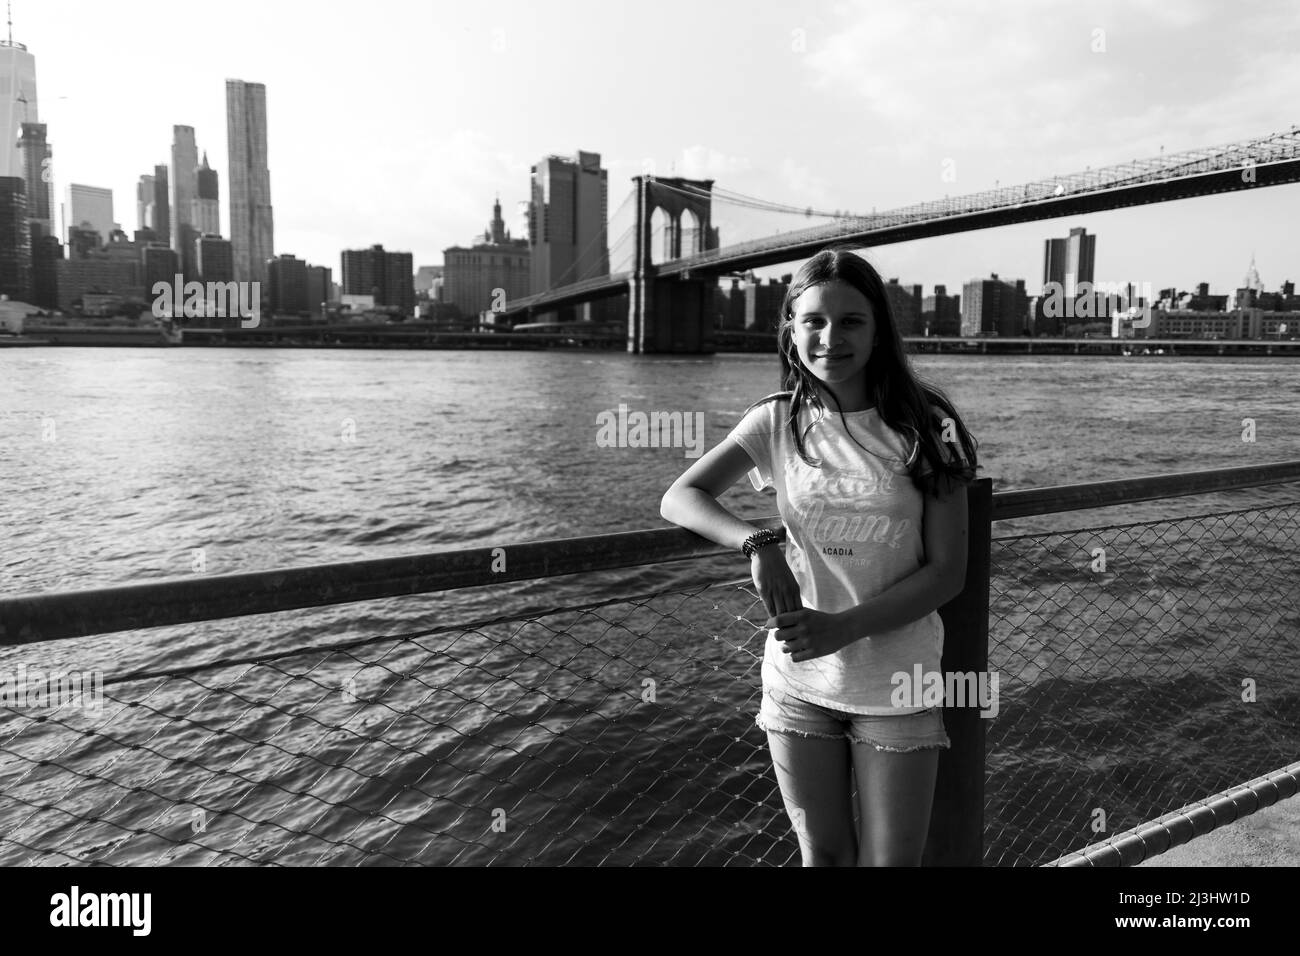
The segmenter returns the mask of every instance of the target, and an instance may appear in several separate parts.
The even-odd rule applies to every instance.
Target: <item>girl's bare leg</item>
[[[852,763],[857,785],[860,827],[857,866],[920,866],[929,827],[940,749],[931,749],[908,752],[879,751],[867,744],[852,743]]]
[[[799,839],[803,866],[853,866],[857,857],[856,837],[854,831],[851,787],[849,742],[845,739],[814,738],[769,731],[767,735],[774,767],[785,805]]]

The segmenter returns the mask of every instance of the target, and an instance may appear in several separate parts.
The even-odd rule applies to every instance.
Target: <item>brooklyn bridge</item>
[[[782,204],[729,192],[716,186],[715,181],[645,175],[633,177],[631,189],[609,220],[631,219],[625,230],[609,239],[610,263],[622,267],[606,275],[578,278],[540,293],[506,303],[498,317],[508,325],[530,324],[565,307],[627,295],[626,350],[633,353],[694,353],[714,351],[717,343],[712,296],[720,277],[752,269],[801,261],[832,242],[863,248],[1055,218],[1292,183],[1300,179],[1300,127],[1250,140],[1168,154],[918,204],[867,215],[850,215]],[[719,246],[715,223],[721,205],[789,216],[792,221],[819,219],[828,221]]]

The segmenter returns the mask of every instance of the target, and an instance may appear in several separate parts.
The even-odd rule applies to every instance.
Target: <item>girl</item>
[[[778,339],[783,390],[753,404],[727,438],[692,465],[665,493],[660,507],[663,518],[750,556],[753,582],[770,618],[762,668],[763,694],[756,724],[766,731],[777,779],[800,845],[803,865],[919,865],[929,825],[939,750],[949,746],[940,708],[919,708],[899,687],[911,688],[917,664],[923,674],[939,673],[944,629],[937,610],[964,587],[967,546],[966,484],[975,478],[975,442],[944,393],[912,372],[879,273],[847,247],[829,247],[807,261],[795,276],[783,302]],[[756,489],[775,486],[786,545],[783,553],[778,532],[759,531],[721,507],[715,499],[748,471]],[[851,784],[858,793],[859,832],[854,833]]]

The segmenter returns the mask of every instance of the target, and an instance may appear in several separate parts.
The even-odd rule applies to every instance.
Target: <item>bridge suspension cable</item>
[[[843,211],[829,212],[808,207],[801,207],[765,200],[715,186],[711,191],[685,184],[679,185],[666,182],[662,180],[656,180],[657,186],[695,198],[710,198],[734,205],[764,211],[790,214],[808,217],[843,219],[866,219],[870,217],[847,213]]]

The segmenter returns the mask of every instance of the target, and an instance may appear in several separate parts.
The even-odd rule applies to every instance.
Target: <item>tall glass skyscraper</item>
[[[0,129],[3,133],[3,139],[0,143],[0,177],[12,177],[25,178],[25,162],[17,142],[22,123],[38,123],[35,59],[23,44],[14,42],[10,39],[0,39]]]
[[[196,249],[194,242],[198,235],[193,222],[194,202],[197,198],[197,179],[198,155],[194,127],[175,125],[171,157],[169,214],[171,247],[178,255],[182,271],[188,277],[198,275]]]
[[[266,89],[264,84],[228,79],[226,85],[228,144],[229,153],[228,176],[230,237],[234,256],[235,281],[266,281],[266,263],[273,255],[273,217],[268,160]]]

